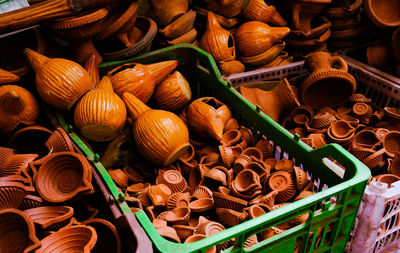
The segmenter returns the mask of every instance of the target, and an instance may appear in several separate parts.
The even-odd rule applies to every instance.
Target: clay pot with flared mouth
[[[47,140],[45,144],[48,150],[54,152],[74,152],[73,142],[65,131],[65,130],[60,127],[53,131],[51,135]]]
[[[175,0],[171,1],[165,0],[151,0],[150,3],[152,12],[156,18],[157,23],[162,27],[166,26],[172,22],[180,16],[184,14],[188,11],[188,1],[186,0]]]
[[[338,105],[346,101],[355,92],[356,84],[354,77],[347,72],[348,69],[347,64],[340,56],[333,56],[329,53],[325,52],[310,53],[306,58],[305,63],[307,68],[311,73],[304,82],[300,85],[300,95],[303,103],[313,108],[320,108],[326,106],[333,106]]]
[[[32,208],[23,211],[34,223],[37,227],[43,230],[47,230],[54,231],[68,224],[70,220],[74,213],[73,208],[68,206],[41,206],[43,207]]]
[[[389,131],[383,138],[383,146],[386,151],[386,154],[390,156],[390,157],[394,157],[394,155],[396,152],[400,152],[400,132],[396,131]]]
[[[274,120],[278,122],[282,113],[288,112],[294,109],[296,107],[301,105],[297,98],[287,79],[285,77],[278,86],[273,89],[269,91],[265,91],[261,89],[257,88],[247,88],[244,86],[240,86],[240,91],[243,96],[255,105],[259,105],[264,112]]]
[[[75,62],[66,59],[58,58],[49,58],[30,49],[26,48],[24,51],[25,55],[36,73],[36,87],[39,94],[45,102],[58,109],[65,110],[69,110],[82,95],[92,88],[93,84],[89,75],[85,69]]]
[[[92,175],[92,169],[90,164],[85,157],[77,153],[69,152],[60,152],[58,153],[51,154],[44,158],[42,163],[35,178],[36,189],[42,198],[49,202],[56,203],[64,202],[80,196],[80,195],[93,193],[93,187],[91,183]]]
[[[235,40],[230,32],[222,28],[217,19],[212,12],[208,12],[207,19],[207,29],[203,35],[200,41],[200,48],[201,48],[208,52],[214,57],[216,61],[228,61],[236,59],[235,44]]]
[[[13,73],[6,70],[0,68],[0,85],[12,83],[16,82],[20,80],[20,77],[17,75]]]
[[[250,0],[243,12],[244,17],[250,20],[260,21],[269,24],[273,26],[287,26],[287,23],[273,5],[267,4],[262,0]]]
[[[134,121],[133,132],[135,143],[138,150],[144,157],[153,163],[160,165],[166,166],[179,158],[186,151],[189,146],[189,133],[186,124],[176,115],[169,111],[157,110],[153,110],[144,104],[140,99],[129,93],[125,92],[122,97],[130,114]]]
[[[400,26],[400,3],[395,0],[380,0],[382,1],[374,0],[363,0],[363,8],[369,19],[377,26],[384,29]]]

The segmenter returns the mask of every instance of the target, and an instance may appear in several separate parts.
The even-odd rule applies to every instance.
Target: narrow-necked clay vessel
[[[278,122],[281,114],[287,112],[292,111],[294,107],[301,105],[297,98],[287,79],[285,77],[274,89],[267,91],[257,88],[247,88],[244,86],[240,86],[240,91],[243,96],[255,105],[259,105],[265,113],[269,116],[274,120]]]
[[[24,52],[32,67],[36,73],[36,87],[42,99],[47,103],[59,109],[66,110],[70,109],[81,96],[92,87],[92,81],[86,70],[78,64],[70,60],[59,58],[49,58],[30,49],[26,48]]]
[[[74,112],[74,124],[87,139],[98,142],[110,141],[118,135],[125,124],[127,111],[124,103],[120,97],[113,92],[110,79],[108,76],[104,76],[100,84],[100,89],[99,87],[86,93],[78,102]]]
[[[188,1],[186,0],[172,0],[174,1],[168,0],[152,0],[150,1],[151,7],[151,9],[153,13],[156,18],[157,23],[163,27],[169,24],[173,21],[179,16],[187,12],[188,8]]]
[[[95,245],[91,252],[97,253],[104,252],[110,252],[121,253],[121,243],[119,235],[116,227],[110,222],[106,220],[97,218],[93,218],[82,222],[81,224],[86,225],[92,227],[96,230],[97,236],[97,240]]]
[[[383,146],[387,152],[385,153],[391,157],[394,157],[394,155],[396,152],[400,152],[400,132],[396,131],[390,131],[384,136],[383,141]]]
[[[153,110],[148,107],[140,100],[132,94],[125,92],[122,97],[134,121],[133,130],[136,146],[140,153],[146,158],[154,163],[165,166],[175,161],[184,153],[189,146],[189,135],[187,127],[183,121],[176,115],[170,112],[161,110]]]
[[[273,5],[267,4],[262,0],[250,0],[247,6],[244,10],[243,13],[244,17],[245,17],[250,20],[260,21],[274,26],[287,26],[287,23]]]
[[[236,56],[235,49],[235,42],[233,37],[231,33],[221,27],[216,18],[212,12],[208,12],[207,20],[207,29],[203,35],[200,42],[200,47],[211,54],[215,59],[217,61],[225,61],[234,60]]]
[[[91,166],[85,157],[77,153],[69,152],[61,152],[57,153],[51,154],[45,158],[39,169],[35,179],[36,190],[37,190],[41,197],[47,201],[54,203],[58,203],[66,201],[78,196],[79,194],[92,193],[93,191],[93,187],[91,183],[92,175],[92,170]]]
[[[65,130],[60,127],[57,128],[57,129],[53,131],[51,135],[47,140],[45,144],[49,151],[56,152],[60,152],[67,151],[74,152],[73,142],[65,131]]]
[[[0,209],[0,243],[2,252],[31,252],[39,248],[41,244],[35,234],[35,227],[31,219],[23,212],[19,210],[11,208]]]
[[[254,56],[263,53],[272,47],[275,43],[279,41],[289,34],[290,30],[288,27],[272,27],[262,22],[258,21],[249,21],[240,26],[237,31],[235,37],[238,50],[242,56]]]
[[[333,106],[341,104],[349,98],[355,92],[356,84],[354,77],[347,72],[348,69],[347,64],[340,56],[333,56],[327,52],[317,52],[307,55],[305,62],[306,67],[312,74],[300,85],[300,95],[304,103],[305,104],[313,108],[320,108],[326,106]]]
[[[154,102],[158,108],[165,109],[163,110],[177,111],[181,109],[186,106],[190,102],[192,95],[189,83],[187,81],[183,75],[179,71],[175,71],[175,72],[162,81],[155,89],[153,96]]]
[[[0,85],[11,83],[12,83],[16,82],[20,80],[20,77],[17,75],[13,73],[6,70],[0,68]]]
[[[73,208],[68,206],[43,206],[40,207],[24,210],[24,212],[40,229],[57,230],[62,227],[68,224],[70,220],[74,213]]]
[[[398,1],[390,0],[379,1],[377,0],[363,0],[363,6],[366,13],[370,20],[376,25],[381,28],[387,28],[396,27],[400,25],[400,4]]]
[[[15,85],[4,85],[0,87],[0,132],[7,133],[13,130],[20,124],[30,125],[34,125],[39,115],[39,107],[37,102],[33,95],[29,91],[22,87]]]

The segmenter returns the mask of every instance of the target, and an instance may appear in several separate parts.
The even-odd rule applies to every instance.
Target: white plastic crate
[[[378,253],[389,252],[400,252],[400,181],[393,184],[389,188],[383,183],[373,182],[366,188],[352,235],[352,240],[348,243],[347,252],[363,253],[374,252]],[[386,106],[396,107],[400,107],[400,79],[393,78],[387,79],[385,76],[370,72],[365,66],[359,62],[345,55],[340,55],[348,62],[349,72],[357,79],[357,93],[361,93],[372,99],[372,103],[378,108],[382,108]],[[267,80],[282,79],[291,75],[298,75],[308,72],[304,67],[304,61],[299,61],[287,65],[235,74],[225,78],[225,80],[231,83],[233,87],[237,87],[244,83],[253,83]]]

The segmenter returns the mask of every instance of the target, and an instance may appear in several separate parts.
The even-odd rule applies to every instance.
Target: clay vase
[[[297,97],[294,92],[287,79],[285,77],[276,87],[271,90],[267,91],[257,88],[247,88],[244,86],[240,86],[240,91],[243,96],[255,105],[259,105],[263,111],[265,113],[274,120],[278,122],[280,118],[281,114],[286,113],[292,111],[296,107],[300,106],[300,102],[298,101]]]
[[[0,85],[11,83],[12,83],[16,82],[20,80],[20,77],[17,75],[13,73],[6,70],[0,68]]]
[[[92,175],[92,170],[91,166],[85,157],[77,153],[69,152],[60,152],[58,153],[51,154],[44,158],[43,162],[41,165],[35,178],[36,189],[42,198],[49,202],[56,203],[64,202],[70,200],[79,195],[85,194],[93,192],[93,187],[91,183]]]
[[[92,81],[86,70],[78,64],[69,60],[58,58],[48,58],[30,49],[26,48],[24,52],[33,69],[36,71],[36,87],[39,94],[44,101],[58,109],[65,110],[69,110],[80,97],[92,87]]]
[[[179,16],[187,12],[188,8],[188,1],[186,0],[150,0],[151,9],[158,24],[163,27],[169,24],[173,21]]]
[[[161,110],[153,110],[146,106],[145,104],[132,94],[125,92],[122,97],[134,122],[133,127],[133,133],[137,149],[145,158],[154,163],[159,165],[166,166],[179,158],[186,151],[189,146],[189,133],[186,125],[178,116],[170,112]]]
[[[264,0],[250,0],[246,8],[244,9],[243,14],[244,17],[250,20],[259,21],[275,26],[287,26],[287,23],[282,17],[273,5],[269,5],[264,2]]]
[[[96,231],[93,227],[84,225],[76,225],[74,226],[69,226],[61,229],[51,234],[40,241],[41,245],[42,244],[38,252],[47,253],[59,253],[67,251],[72,248],[80,252],[89,253],[94,247],[96,243],[97,239],[97,235]]]
[[[10,208],[6,209],[0,209],[0,243],[2,252],[31,252],[39,248],[41,244],[35,234],[35,227],[33,223],[29,217],[23,212],[19,210]]]
[[[225,124],[232,115],[231,112],[227,106],[213,97],[203,97],[195,100],[188,106],[186,114],[187,118],[187,123],[190,130],[194,133],[200,137],[210,137],[219,141],[222,137]]]
[[[32,220],[36,227],[42,230],[46,230],[55,231],[68,224],[70,220],[74,213],[74,208],[67,206],[43,206],[41,207],[33,208],[25,210],[24,209],[24,213]]]
[[[92,218],[81,223],[82,225],[86,225],[92,227],[96,230],[97,240],[95,245],[91,252],[95,253],[106,252],[110,252],[121,253],[121,244],[120,237],[118,233],[117,228],[110,222],[106,220],[97,218]]]
[[[237,48],[241,56],[254,56],[263,53],[272,47],[275,43],[279,41],[289,34],[290,30],[288,27],[272,27],[262,22],[258,21],[250,21],[241,25],[238,29],[235,36]]]
[[[236,56],[235,49],[235,40],[230,32],[222,28],[218,21],[212,12],[208,12],[207,19],[207,29],[204,33],[201,39],[200,44],[200,48],[201,48],[208,52],[213,56],[216,61],[227,61],[234,60]]]
[[[0,133],[8,133],[15,129],[19,124],[32,125],[36,122],[39,115],[39,107],[37,102],[35,98],[29,91],[22,87],[15,85],[4,85],[0,87]]]
[[[100,32],[104,24],[103,20],[108,15],[108,11],[105,7],[91,12],[82,14],[77,16],[73,16],[55,20],[50,23],[49,27],[51,31],[57,35],[57,36],[70,42],[69,48],[71,49],[71,57],[82,66],[91,55],[96,55],[97,64],[101,63],[102,58],[92,42],[92,37],[99,32]]]
[[[363,8],[369,19],[377,26],[384,29],[400,26],[400,2],[393,0],[385,0],[381,1],[377,0],[363,0]]]
[[[155,86],[164,79],[176,68],[177,64],[177,60],[171,60],[148,65],[144,65],[137,63],[128,63],[117,67],[106,74],[110,77],[115,93],[121,97],[124,92],[128,92],[139,98],[142,102],[146,103],[150,99],[153,94]]]
[[[74,112],[74,124],[79,129],[83,136],[92,141],[101,142],[113,140],[120,132],[125,124],[127,111],[124,103],[120,97],[113,92],[111,84],[111,81],[108,76],[104,76],[101,82],[106,82],[109,84],[108,88],[97,88],[86,93],[78,102]]]
[[[295,29],[306,31],[311,29],[311,23],[313,18],[322,11],[325,6],[332,2],[332,0],[284,0],[282,3],[285,9],[292,12],[292,27]]]
[[[314,52],[306,56],[305,65],[311,74],[306,79],[300,86],[299,93],[303,103],[313,108],[321,108],[327,106],[335,106],[341,104],[351,97],[351,95],[355,92],[356,86],[356,79],[346,71],[348,70],[347,64],[340,56],[333,56],[327,52]]]

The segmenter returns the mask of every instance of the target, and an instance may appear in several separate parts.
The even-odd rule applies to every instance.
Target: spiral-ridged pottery
[[[9,146],[17,151],[22,154],[35,153],[42,157],[48,154],[49,150],[44,143],[48,140],[52,133],[49,129],[38,125],[28,126],[29,127],[22,128],[15,132],[9,141]]]
[[[67,225],[74,213],[73,208],[68,206],[43,206],[41,207],[33,208],[25,210],[24,212],[40,229],[57,230],[63,226]]]
[[[57,128],[57,129],[53,131],[51,135],[47,140],[45,144],[49,151],[56,152],[62,152],[67,151],[74,152],[74,149],[73,142],[65,131],[65,130],[60,127]]]
[[[25,196],[29,194],[34,192],[34,188],[30,186],[26,186],[26,185],[20,182],[7,181],[4,181],[0,182],[0,208],[18,208],[22,202]],[[7,177],[2,177],[3,180]]]

